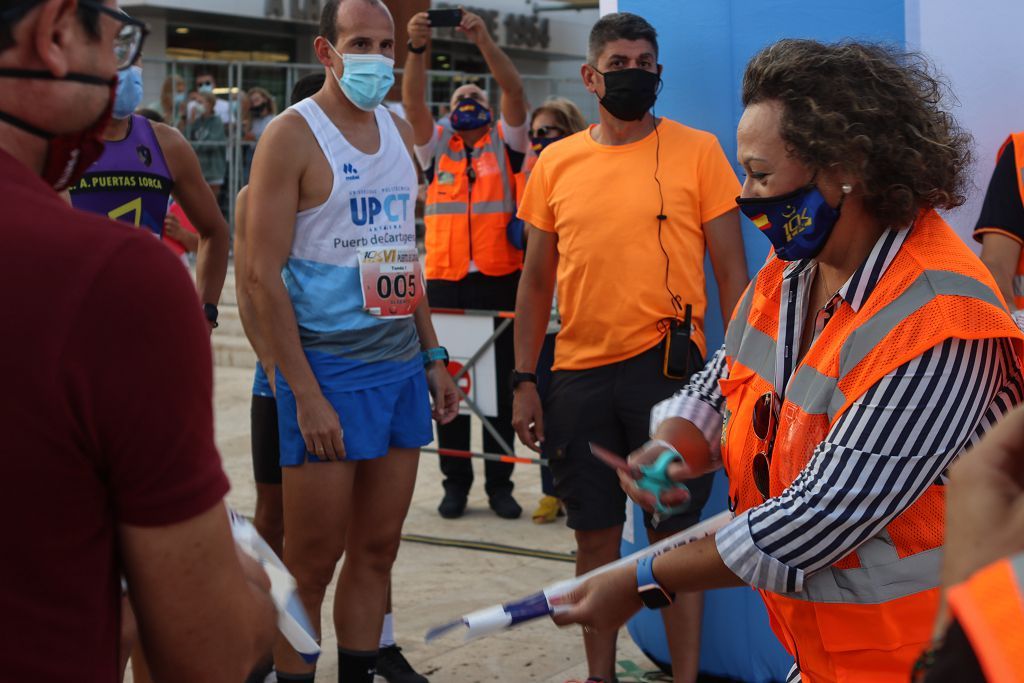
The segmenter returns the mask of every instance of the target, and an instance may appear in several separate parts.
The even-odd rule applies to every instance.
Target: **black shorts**
[[[275,398],[253,395],[251,406],[251,444],[254,478],[257,484],[273,484],[280,485],[282,481],[277,408]]]
[[[591,454],[588,443],[593,442],[624,456],[648,442],[650,412],[654,405],[684,387],[687,381],[670,379],[663,375],[664,341],[657,346],[630,359],[585,370],[555,370],[544,406],[545,441],[542,449],[554,476],[556,494],[566,505],[568,527],[584,531],[610,528],[624,523],[626,497],[620,486],[616,472]],[[692,496],[690,508],[683,513],[663,520],[657,526],[658,531],[676,532],[695,524],[710,494],[713,472],[687,482]],[[699,350],[691,341],[691,373],[704,366]],[[652,528],[651,515],[645,514],[647,528]]]

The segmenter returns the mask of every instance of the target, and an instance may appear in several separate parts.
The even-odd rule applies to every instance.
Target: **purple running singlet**
[[[81,180],[69,190],[73,206],[78,209],[102,215],[149,229],[158,237],[162,237],[164,220],[174,182],[149,120],[139,115],[132,115],[128,135],[121,141],[106,141],[103,154],[88,170]]]

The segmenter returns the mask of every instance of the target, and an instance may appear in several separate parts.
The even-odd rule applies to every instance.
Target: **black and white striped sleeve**
[[[725,358],[725,348],[723,344],[709,360],[703,369],[692,376],[687,386],[669,398],[655,405],[651,411],[650,424],[650,432],[653,437],[662,422],[671,418],[680,417],[690,421],[701,431],[709,445],[713,461],[720,460],[720,449],[722,418],[721,413],[724,403],[719,382],[728,373]]]
[[[733,572],[754,587],[777,592],[801,591],[806,577],[835,563],[874,536],[940,478],[951,462],[1009,409],[1021,401],[1021,382],[1008,340],[973,340],[949,339],[896,369],[871,388],[838,420],[801,473],[783,493],[737,517],[716,535],[716,544],[723,559]]]

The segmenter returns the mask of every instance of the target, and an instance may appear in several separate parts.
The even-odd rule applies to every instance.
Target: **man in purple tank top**
[[[230,239],[228,227],[213,195],[204,180],[194,151],[177,129],[133,114],[142,97],[141,66],[135,65],[118,72],[118,84],[112,117],[104,132],[105,150],[79,182],[69,188],[71,202],[76,208],[133,224],[150,231],[158,238],[163,238],[169,197],[174,196],[200,235],[196,271],[197,287],[211,331],[216,326],[217,306],[226,275]]]

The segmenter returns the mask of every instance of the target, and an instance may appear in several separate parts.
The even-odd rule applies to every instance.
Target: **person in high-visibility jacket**
[[[984,201],[974,232],[974,238],[982,243],[981,259],[992,273],[1005,299],[1017,310],[1024,309],[1024,202],[1024,131],[1011,134],[1005,141],[998,152],[996,166],[991,177]]]
[[[967,138],[933,95],[944,87],[923,63],[889,48],[853,43],[825,44],[808,40],[784,40],[764,48],[748,65],[743,82],[744,112],[738,127],[738,158],[747,173],[739,205],[774,248],[735,309],[723,346],[682,392],[655,407],[650,418],[653,440],[631,456],[633,464],[647,464],[668,449],[682,455],[668,475],[680,481],[722,465],[729,478],[729,500],[736,517],[714,535],[630,568],[599,575],[563,601],[572,608],[554,619],[600,632],[620,626],[638,607],[669,603],[674,593],[748,584],[761,592],[774,631],[796,662],[788,679],[814,683],[841,681],[904,682],[929,640],[939,601],[947,467],[1020,400],[1023,341],[988,270],[934,211],[963,203],[959,187],[969,159]],[[655,500],[628,473],[619,475],[627,494],[649,508]],[[664,503],[679,504],[684,492],[661,495]]]
[[[940,611],[935,630],[936,637],[932,647],[922,655],[915,667],[914,682],[933,683],[1016,683],[1024,680],[1024,647],[1020,638],[1024,629],[1024,470],[1021,450],[1024,443],[1024,408],[1018,408],[987,433],[984,439],[952,468],[948,489],[946,539],[942,568],[942,581],[948,608]]]
[[[435,124],[426,102],[426,68],[431,29],[426,11],[413,16],[408,25],[409,47],[402,82],[402,101],[407,120],[413,125],[416,156],[428,181],[425,209],[425,273],[428,296],[434,307],[512,312],[524,254],[509,237],[516,210],[516,179],[530,145],[523,83],[511,60],[496,44],[480,16],[464,10],[457,30],[477,46],[501,92],[501,120],[495,121],[488,94],[475,84],[465,84],[455,89],[450,98],[451,113],[447,125]],[[473,477],[471,460],[441,456],[445,494],[438,511],[444,518],[462,516]],[[485,463],[486,489],[491,508],[502,518],[518,518],[522,511],[512,495],[512,464],[490,460]],[[442,448],[470,450],[470,417],[466,415],[439,429],[439,443]],[[514,366],[511,328],[495,339],[495,365],[501,388]],[[509,448],[514,443],[509,392],[499,389],[497,418],[493,425]],[[486,429],[483,435],[483,450],[494,455],[506,452],[500,442]]]

